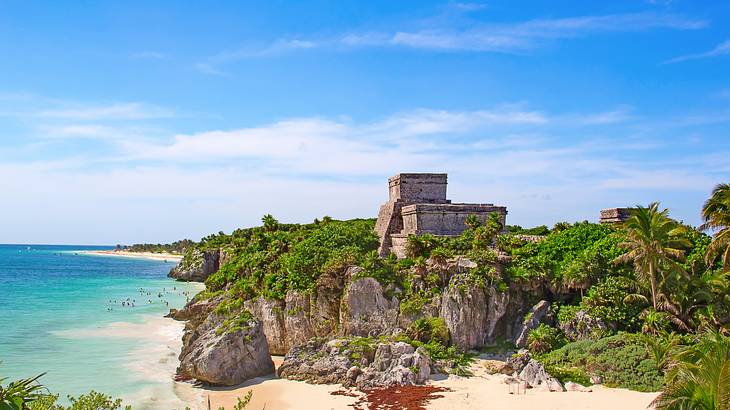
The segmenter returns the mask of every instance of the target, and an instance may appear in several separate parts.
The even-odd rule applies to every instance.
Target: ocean
[[[0,245],[0,378],[6,377],[11,380],[47,373],[39,380],[54,394],[75,396],[93,390],[121,398],[136,409],[161,409],[184,408],[190,392],[171,380],[179,352],[183,324],[162,317],[172,308],[180,308],[203,286],[199,284],[187,284],[168,279],[166,275],[175,262],[83,254],[77,251],[111,249],[106,247],[32,245]]]

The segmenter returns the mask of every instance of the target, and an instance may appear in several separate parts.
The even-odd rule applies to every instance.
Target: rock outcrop
[[[554,392],[561,392],[565,390],[562,384],[556,379],[549,374],[547,372],[541,363],[533,359],[532,358],[520,372],[518,377],[529,385],[530,387]]]
[[[484,346],[486,344],[487,308],[486,294],[482,286],[470,282],[468,276],[464,274],[453,276],[442,297],[441,312],[440,316],[443,318],[450,333],[452,344],[463,350],[468,350]]]
[[[190,256],[185,257],[182,261],[169,272],[168,277],[183,281],[188,281],[203,282],[212,274],[218,271],[221,265],[220,260],[221,254],[221,250],[212,250],[202,251],[195,249]]]
[[[275,370],[263,332],[261,322],[257,320],[245,321],[234,326],[224,326],[225,319],[220,315],[211,312],[202,323],[193,329],[188,329],[184,337],[184,346],[180,356],[180,365],[178,369],[178,377],[182,379],[188,379],[192,378],[215,385],[236,385],[254,377],[272,374]]]
[[[430,374],[430,360],[428,355],[422,348],[416,349],[409,344],[401,342],[387,342],[371,346],[357,339],[343,338],[326,342],[321,339],[313,339],[305,344],[292,348],[285,358],[278,372],[280,377],[293,380],[300,380],[318,384],[327,384],[340,383],[347,387],[355,386],[361,388],[382,387],[396,385],[412,385],[425,383]]]
[[[560,328],[569,340],[574,341],[589,339],[597,339],[605,335],[607,328],[606,324],[601,319],[590,316],[587,312],[581,310],[576,313],[574,317],[568,321],[560,324]]]
[[[254,316],[262,322],[262,328],[267,340],[269,351],[272,355],[285,355],[290,346],[286,335],[284,315],[285,306],[284,302],[265,298],[262,296],[244,302],[244,308],[251,312]]]
[[[540,323],[544,322],[550,311],[550,303],[544,300],[541,300],[528,312],[521,326],[518,336],[515,341],[515,345],[520,348],[525,347],[527,343],[528,336],[530,331],[538,327]]]
[[[381,284],[373,278],[367,277],[353,280],[346,288],[341,301],[340,314],[341,334],[351,336],[375,336],[389,333],[396,326],[399,309],[399,300],[394,297],[388,299]]]

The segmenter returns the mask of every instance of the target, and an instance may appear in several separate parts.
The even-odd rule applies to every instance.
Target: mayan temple
[[[499,213],[503,226],[506,221],[507,209],[503,206],[495,206],[494,204],[454,203],[447,199],[447,173],[401,173],[388,179],[389,187],[389,201],[381,206],[375,229],[380,239],[379,254],[383,256],[394,253],[399,257],[404,257],[406,240],[409,235],[432,234],[442,236],[455,236],[460,234],[466,229],[465,220],[470,215],[474,215],[483,222],[493,213]]]

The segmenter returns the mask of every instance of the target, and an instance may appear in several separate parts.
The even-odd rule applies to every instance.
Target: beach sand
[[[157,260],[178,261],[182,259],[182,255],[167,253],[141,252],[120,251],[114,250],[97,250],[91,251],[87,250],[85,251],[79,251],[79,253],[103,256],[125,257],[132,258],[139,258]]]
[[[498,409],[518,410],[537,409],[545,410],[562,409],[607,410],[617,409],[626,410],[644,410],[658,393],[644,393],[592,385],[592,392],[572,392],[554,393],[528,389],[526,394],[515,395],[509,394],[509,387],[504,381],[507,376],[501,375],[488,375],[484,370],[479,359],[472,365],[473,377],[465,378],[456,376],[442,377],[436,376],[430,381],[430,385],[449,388],[451,391],[436,393],[444,397],[432,400],[425,408],[435,410]],[[237,397],[244,397],[249,390],[254,393],[248,409],[284,410],[290,409],[314,410],[351,409],[357,398],[330,394],[343,388],[338,385],[313,385],[302,382],[279,379],[272,377],[254,379],[242,385],[229,388],[196,388],[204,398],[210,397],[211,408],[215,409],[221,406],[228,410],[233,408]],[[275,364],[279,365],[281,358],[275,358]]]

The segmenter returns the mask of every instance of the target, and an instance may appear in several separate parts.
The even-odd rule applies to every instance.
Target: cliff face
[[[204,282],[209,276],[217,271],[227,260],[226,252],[219,249],[202,251],[194,249],[191,255],[185,258],[169,272],[168,277],[183,281],[187,281]]]
[[[522,331],[524,316],[540,296],[533,290],[525,290],[515,284],[508,286],[486,286],[470,279],[470,271],[477,265],[463,258],[440,263],[428,262],[424,276],[437,275],[443,290],[417,311],[402,308],[399,290],[391,285],[385,287],[374,278],[360,276],[362,269],[353,266],[339,273],[320,277],[314,290],[310,292],[289,291],[283,301],[258,297],[244,301],[243,307],[261,322],[255,326],[265,338],[265,345],[270,354],[285,355],[297,346],[304,346],[312,337],[326,340],[351,336],[374,337],[400,334],[419,318],[438,317],[443,319],[449,331],[452,344],[465,351],[480,348],[502,340],[514,341]],[[209,348],[205,353],[191,346],[215,339],[220,346],[226,343],[211,337],[201,339],[201,334],[213,332],[216,322],[220,327],[220,320],[213,311],[214,306],[224,300],[225,295],[212,300],[195,300],[173,316],[179,319],[190,319],[184,339],[183,357],[209,354]],[[198,378],[186,369],[193,367],[182,366],[182,373]],[[186,360],[190,362],[202,362],[206,358]],[[218,383],[206,376],[206,381]],[[263,356],[255,359],[265,362]],[[420,286],[418,282],[411,286]]]

